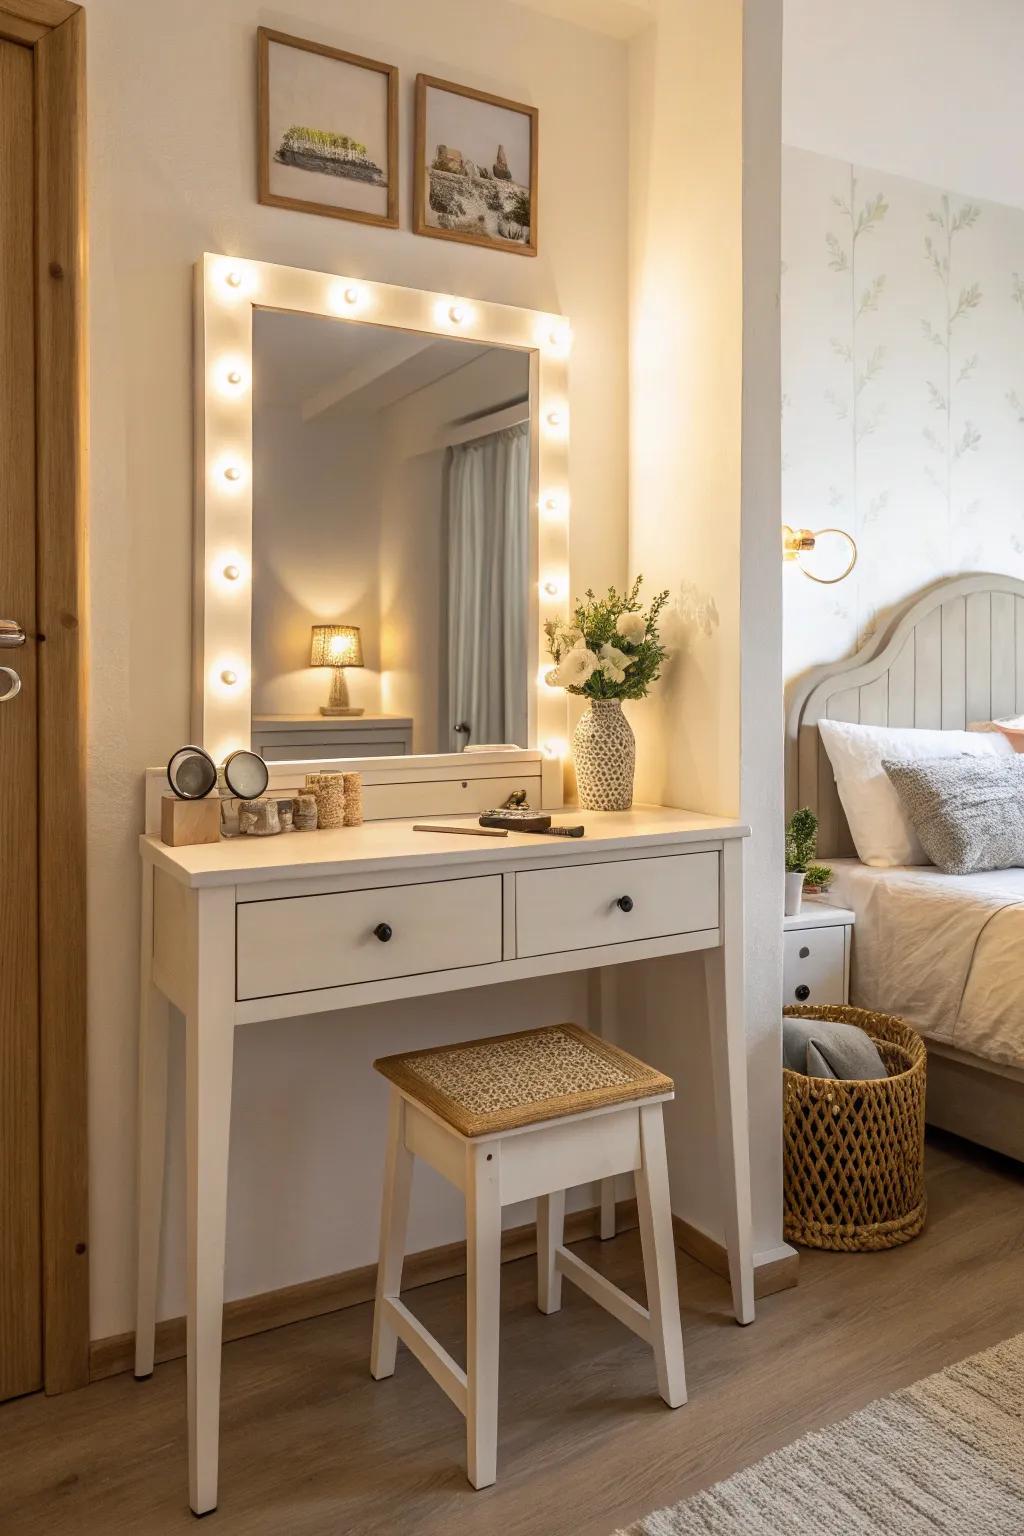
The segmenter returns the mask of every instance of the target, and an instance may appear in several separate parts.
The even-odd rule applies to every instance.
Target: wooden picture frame
[[[414,170],[414,206],[413,229],[416,234],[527,256],[536,256],[538,252],[539,112],[535,107],[430,75],[418,74],[416,80]],[[471,228],[443,227],[431,221],[432,213],[437,217],[431,201],[429,183],[437,168],[431,163],[437,151],[429,145],[429,95],[431,91],[443,92],[506,112],[521,114],[529,122],[529,183],[525,189],[529,199],[529,224],[523,239],[502,238],[496,233],[479,233]],[[484,166],[481,179],[468,178],[473,202],[494,212],[486,201],[486,193],[493,187],[497,192],[503,184]],[[459,163],[464,159],[460,145],[452,151]],[[475,216],[470,212],[460,215],[468,224]],[[475,219],[487,218],[487,213],[477,213]]]
[[[398,70],[395,66],[266,27],[258,27],[257,67],[258,201],[262,204],[390,228],[398,228],[399,143],[398,138]],[[274,164],[270,142],[272,105],[270,60],[272,45],[278,45],[377,73],[386,78],[386,167],[386,211],[382,213],[320,201],[313,197],[291,195],[272,187]]]

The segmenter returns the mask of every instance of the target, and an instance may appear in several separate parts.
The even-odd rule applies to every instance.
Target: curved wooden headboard
[[[968,723],[1024,713],[1024,581],[1010,576],[981,573],[944,580],[911,601],[870,644],[854,656],[811,673],[794,700],[787,724],[786,761],[787,812],[808,804],[819,816],[819,853],[826,858],[855,853],[818,728],[819,719],[905,727],[963,729]]]

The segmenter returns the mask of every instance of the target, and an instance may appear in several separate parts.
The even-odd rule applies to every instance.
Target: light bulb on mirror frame
[[[238,676],[236,672],[229,668],[221,669],[220,676],[221,681],[227,686],[234,686],[238,681]]]
[[[229,259],[223,262],[217,271],[218,291],[222,300],[233,302],[244,297],[250,297],[256,286],[254,273],[251,267]]]
[[[241,573],[240,567],[234,563],[229,563],[224,566],[222,570],[222,575],[227,581],[232,582],[239,580]]]
[[[243,392],[249,381],[248,372],[241,360],[233,357],[222,360],[217,372],[217,377],[221,394],[229,398],[235,397]]]

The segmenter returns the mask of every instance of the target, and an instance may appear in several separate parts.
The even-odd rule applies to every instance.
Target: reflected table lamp
[[[326,716],[358,716],[364,713],[363,707],[351,707],[344,672],[345,667],[360,667],[364,665],[359,628],[355,626],[326,624],[313,626],[310,659],[311,667],[331,667],[332,679],[328,704],[320,706],[320,713]]]

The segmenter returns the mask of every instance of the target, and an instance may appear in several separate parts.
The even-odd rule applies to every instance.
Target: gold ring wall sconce
[[[852,571],[857,562],[858,554],[857,546],[852,536],[845,530],[838,528],[826,528],[814,532],[808,529],[794,529],[788,525],[782,525],[783,561],[795,562],[808,578],[820,584],[835,584],[846,578]],[[826,535],[837,535],[847,541],[850,551],[849,561],[839,575],[828,577],[819,576],[805,566],[801,557],[815,550],[817,540]]]

